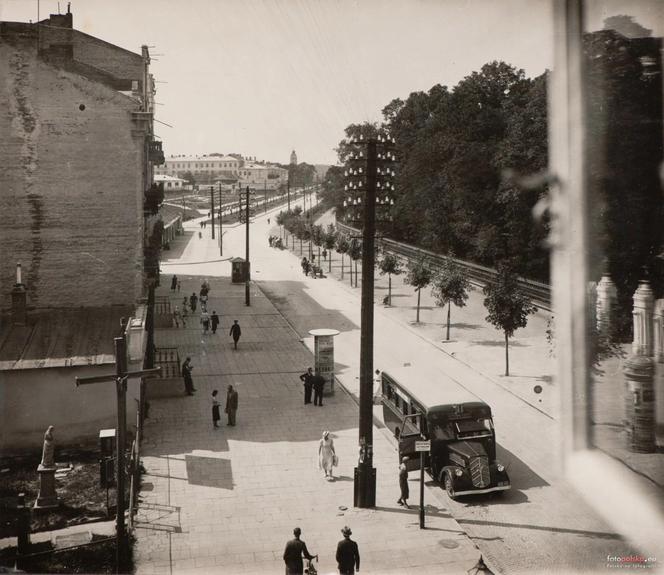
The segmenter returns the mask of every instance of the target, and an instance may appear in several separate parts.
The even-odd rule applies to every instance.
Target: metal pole
[[[361,328],[360,361],[359,428],[360,459],[358,463],[357,486],[358,497],[355,506],[363,508],[375,507],[375,471],[373,467],[373,407],[372,403],[373,387],[373,338],[374,308],[373,304],[374,292],[374,255],[375,209],[377,161],[376,141],[372,140],[367,143],[367,160],[366,193],[364,203],[364,219],[362,264],[363,280],[361,296]]]
[[[219,183],[219,236],[220,256],[223,256],[223,211],[222,194],[221,183]]]
[[[249,185],[246,188],[246,205],[245,209],[246,223],[245,239],[246,245],[246,264],[245,295],[245,305],[250,307],[250,261],[249,257],[250,253],[249,242],[250,198],[250,194]]]
[[[287,182],[287,211],[289,212],[291,211],[290,202],[290,179],[288,179]]]
[[[214,204],[214,190],[213,186],[210,186],[210,190],[211,212],[211,224],[212,228],[211,239],[215,239],[215,235]]]
[[[266,215],[267,213],[267,180],[265,180],[264,189],[264,209]]]
[[[420,525],[420,529],[425,529],[425,522],[424,499],[424,472],[425,452],[421,451],[420,454],[420,506],[419,515]]]
[[[125,486],[125,463],[124,458],[125,452],[126,416],[126,374],[127,370],[126,359],[126,339],[123,331],[123,337],[114,338],[116,363],[117,422],[116,445],[116,458],[117,462],[116,475],[116,571],[123,574],[125,565],[125,551],[126,535],[124,518]]]

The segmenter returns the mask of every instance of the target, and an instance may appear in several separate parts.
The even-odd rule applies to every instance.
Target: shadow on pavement
[[[255,282],[280,313],[284,315],[300,337],[310,337],[308,331],[311,329],[322,328],[336,329],[342,332],[356,330],[360,327],[337,311],[328,309],[322,306],[310,297],[306,291],[306,284],[302,282],[261,282]]]
[[[473,345],[477,345],[491,347],[504,347],[505,345],[504,340],[497,339],[499,340],[476,340],[469,342]],[[531,347],[523,343],[516,341],[509,341],[509,348],[518,347]]]
[[[234,485],[233,480],[231,461],[227,459],[213,458],[187,454],[185,458],[188,480],[188,484],[232,490]]]
[[[185,232],[170,243],[170,250],[166,250],[162,252],[162,257],[161,262],[165,264],[169,263],[175,260],[179,260],[192,237],[196,233],[193,231],[183,231]],[[170,282],[170,275],[168,279]]]
[[[592,531],[575,529],[561,527],[514,523],[468,519],[457,518],[457,522],[461,525],[480,525],[491,526],[501,528],[512,528],[544,531],[552,533],[562,533],[573,534],[594,539],[598,539],[623,540],[619,534],[611,532]]]

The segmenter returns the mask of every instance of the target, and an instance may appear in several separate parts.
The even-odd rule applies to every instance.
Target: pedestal
[[[37,499],[34,505],[34,509],[45,509],[58,507],[60,502],[55,489],[55,477],[56,467],[45,467],[40,464],[37,470],[39,474],[40,487]]]

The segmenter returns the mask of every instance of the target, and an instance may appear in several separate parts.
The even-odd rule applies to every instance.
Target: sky
[[[347,124],[381,120],[381,109],[395,98],[406,99],[411,92],[428,90],[437,83],[451,87],[486,63],[498,59],[523,69],[528,77],[536,76],[553,66],[552,0],[91,0],[71,0],[75,28],[140,54],[142,44],[150,46],[151,70],[157,82],[155,132],[163,141],[166,155],[221,153],[237,153],[263,160],[288,163],[291,150],[295,148],[300,162],[336,164],[335,149]],[[592,0],[588,29],[599,29],[605,16],[626,13],[663,36],[664,0]],[[0,0],[0,21],[36,21],[38,6],[41,19],[58,12],[58,0]],[[66,13],[67,1],[60,0],[60,12]]]

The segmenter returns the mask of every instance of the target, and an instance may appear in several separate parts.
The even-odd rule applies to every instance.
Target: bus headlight
[[[502,473],[505,469],[505,468],[502,464],[498,463],[497,466],[497,470]]]
[[[456,470],[455,468],[455,474],[457,477],[461,477],[463,475],[463,471],[462,470],[457,468]]]

